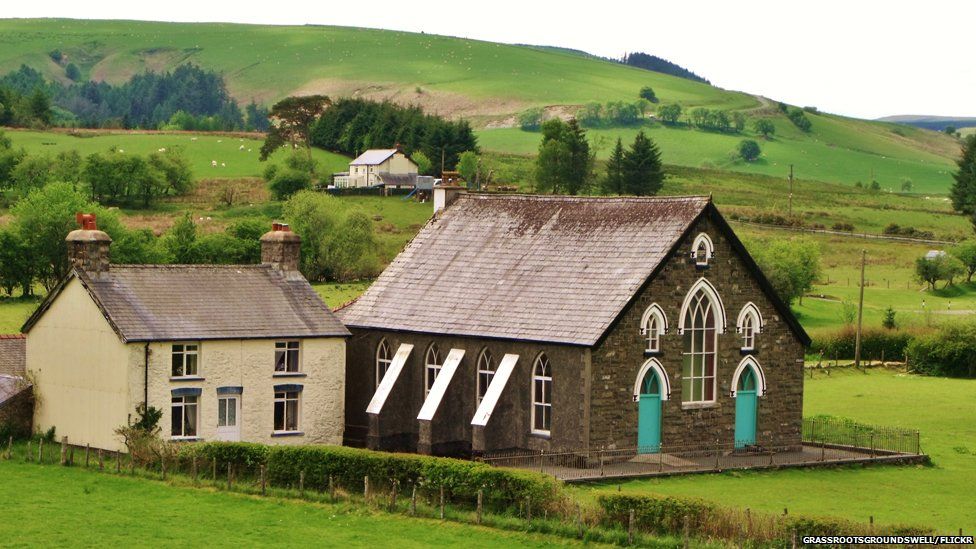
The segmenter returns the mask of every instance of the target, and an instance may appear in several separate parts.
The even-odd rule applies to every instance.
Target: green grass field
[[[620,488],[623,492],[675,494],[700,497],[736,507],[780,513],[785,507],[792,513],[843,517],[866,523],[872,515],[879,524],[914,524],[938,528],[941,533],[972,532],[976,527],[976,512],[972,505],[972,490],[976,467],[976,380],[918,377],[887,370],[870,370],[868,374],[835,369],[830,378],[819,372],[815,380],[806,380],[804,415],[830,414],[872,424],[919,428],[923,451],[931,456],[935,466],[897,466],[847,467],[832,469],[797,469],[772,472],[736,472],[623,482]],[[593,497],[602,491],[617,491],[617,484],[584,486],[578,490],[586,497]]]
[[[0,73],[28,64],[54,80],[65,81],[64,69],[47,55],[57,47],[90,79],[120,82],[144,70],[165,71],[188,61],[224,74],[232,94],[243,103],[253,100],[267,104],[287,95],[309,93],[387,99],[421,106],[429,111],[466,119],[485,129],[479,133],[483,149],[525,154],[536,151],[538,135],[514,129],[514,115],[531,106],[548,107],[553,114],[572,115],[578,107],[588,102],[634,101],[641,86],[651,85],[662,103],[680,103],[686,112],[697,106],[746,111],[750,118],[771,117],[777,128],[776,139],[763,143],[765,156],[755,163],[734,163],[728,156],[742,137],[681,129],[649,128],[669,163],[780,175],[793,163],[803,178],[843,183],[870,182],[872,173],[883,187],[899,189],[904,179],[912,179],[918,192],[946,192],[951,161],[958,153],[958,143],[947,135],[906,126],[812,113],[813,132],[801,133],[766,99],[552,48],[518,46],[424,34],[325,26],[272,26],[46,19],[0,20]],[[603,141],[603,155],[618,135],[631,140],[635,129],[617,128],[591,132]]]
[[[185,153],[195,177],[199,179],[220,179],[250,177],[260,177],[269,162],[279,164],[289,155],[287,149],[280,149],[266,162],[259,162],[259,150],[264,140],[233,137],[223,135],[178,133],[99,132],[95,135],[48,132],[22,131],[8,129],[4,132],[16,148],[22,148],[32,154],[56,154],[61,151],[76,150],[83,156],[98,152],[105,152],[112,148],[121,149],[127,153],[145,155],[163,148],[181,148]],[[329,175],[335,172],[348,170],[349,158],[314,148],[312,157],[317,160],[320,173]],[[212,167],[212,161],[217,161],[218,167]]]
[[[0,466],[0,500],[4,501],[4,520],[0,522],[0,536],[5,547],[88,547],[101,546],[154,547],[175,545],[220,547],[309,546],[383,547],[395,542],[398,547],[467,546],[474,543],[486,547],[540,547],[577,544],[571,539],[503,531],[442,521],[403,517],[343,504],[333,505],[254,497],[196,488],[170,486],[161,482],[54,466],[41,466],[15,461],[1,461]]]

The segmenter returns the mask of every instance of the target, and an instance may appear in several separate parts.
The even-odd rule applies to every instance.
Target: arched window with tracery
[[[495,374],[496,365],[493,356],[486,347],[481,353],[478,360],[477,385],[477,404],[480,405]]]
[[[654,303],[645,312],[642,318],[641,325],[641,335],[645,345],[645,352],[650,353],[656,353],[660,352],[660,345],[661,335],[667,332],[667,320],[661,307]]]
[[[389,345],[386,339],[383,337],[377,347],[375,361],[375,384],[378,387],[390,366],[392,360],[392,356]]]
[[[552,402],[552,374],[550,362],[546,354],[542,353],[537,358],[533,367],[532,390],[532,407],[531,420],[533,433],[549,435],[551,428]]]
[[[716,304],[704,287],[696,290],[687,303],[687,307],[683,319],[683,340],[682,401],[686,403],[711,402],[715,400],[718,326]]]
[[[443,361],[439,350],[436,344],[431,343],[425,355],[425,398],[429,393],[435,381],[443,366]]]

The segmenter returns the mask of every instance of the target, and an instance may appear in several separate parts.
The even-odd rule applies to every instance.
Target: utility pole
[[[794,180],[793,169],[793,163],[790,166],[789,185],[790,183],[789,196],[789,202],[788,217],[792,219],[792,209],[793,187]]]
[[[862,327],[865,275],[866,250],[862,250],[859,300],[858,313],[855,347],[855,369],[860,368],[861,346]]]

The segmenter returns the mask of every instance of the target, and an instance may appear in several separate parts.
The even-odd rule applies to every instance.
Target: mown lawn
[[[540,547],[575,544],[569,539],[502,531],[448,522],[391,515],[342,504],[330,505],[253,497],[210,490],[170,486],[160,482],[48,465],[26,464],[18,461],[0,461],[0,501],[4,501],[0,537],[5,547],[114,547],[206,546],[215,547],[307,546],[400,547],[460,546],[507,547]]]
[[[775,472],[736,472],[623,482],[619,487],[623,492],[687,495],[713,500],[726,505],[781,513],[785,507],[792,513],[838,516],[865,522],[872,516],[881,524],[903,523],[932,526],[944,533],[976,530],[976,508],[972,506],[976,468],[976,380],[919,377],[887,370],[872,370],[867,373],[837,370],[829,377],[819,373],[814,380],[806,380],[804,411],[805,416],[828,414],[873,424],[917,428],[921,431],[921,446],[932,458],[934,466],[887,466],[784,470]],[[602,491],[617,491],[617,484],[584,486],[578,489],[583,497],[594,497]]]

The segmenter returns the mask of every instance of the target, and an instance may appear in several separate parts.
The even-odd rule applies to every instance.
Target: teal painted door
[[[740,377],[736,395],[735,440],[735,448],[742,448],[756,443],[757,409],[758,404],[755,375],[752,368],[746,368]]]
[[[649,371],[645,376],[639,398],[638,453],[656,453],[660,451],[661,437],[661,393],[657,374],[653,371]]]

